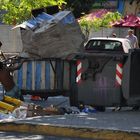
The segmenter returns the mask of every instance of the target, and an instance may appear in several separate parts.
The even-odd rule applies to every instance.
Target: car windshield
[[[91,40],[86,44],[85,49],[86,50],[105,50],[112,51],[112,50],[124,52],[123,50],[122,43],[118,41],[110,40]]]

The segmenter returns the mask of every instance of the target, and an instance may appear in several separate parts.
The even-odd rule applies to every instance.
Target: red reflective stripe
[[[78,60],[77,62],[77,66],[78,65],[82,62]]]
[[[82,69],[82,68],[80,68],[77,72],[77,77],[80,73],[81,75]]]
[[[122,79],[122,73],[121,73],[118,71],[116,71],[116,75],[121,79]]]
[[[121,85],[116,81],[115,86],[118,87]]]
[[[80,78],[77,82],[78,84],[81,83],[82,80]]]
[[[123,65],[122,63],[118,63],[118,64],[122,69]]]
[[[77,63],[77,73],[76,82],[79,84],[81,82],[81,78],[82,68],[82,64],[80,60],[78,60]]]
[[[122,63],[118,63],[116,66],[116,82],[115,83],[116,87],[122,86],[121,85],[122,79],[122,75],[123,76],[121,71],[119,70],[122,70],[123,66],[123,64]]]

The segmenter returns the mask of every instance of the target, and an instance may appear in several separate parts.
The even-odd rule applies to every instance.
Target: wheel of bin
[[[97,111],[104,112],[105,112],[105,107],[103,106],[97,106],[95,107]]]

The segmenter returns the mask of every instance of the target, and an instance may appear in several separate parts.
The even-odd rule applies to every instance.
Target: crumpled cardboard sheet
[[[33,57],[50,58],[50,57],[55,58],[66,58],[67,56],[77,52],[81,51],[84,43],[84,39],[85,39],[83,34],[78,23],[77,22],[70,11],[64,11],[54,17],[55,20],[53,20],[50,22],[45,22],[34,30],[28,29],[21,30],[21,35],[23,46],[23,52],[24,52],[28,53],[29,57]]]

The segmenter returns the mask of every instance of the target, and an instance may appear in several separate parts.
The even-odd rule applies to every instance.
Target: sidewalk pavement
[[[117,112],[113,112],[109,109],[107,109],[106,112],[98,112],[86,114],[87,113],[73,114],[61,115],[45,116],[41,116],[28,118],[24,119],[7,121],[3,122],[0,123],[0,131],[9,131],[20,132],[38,134],[50,135],[59,136],[75,137],[84,138],[90,138],[104,140],[140,140],[140,120],[139,122],[140,115],[140,111],[132,111],[129,109],[121,109],[123,110]]]

